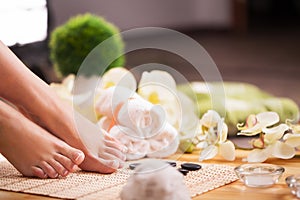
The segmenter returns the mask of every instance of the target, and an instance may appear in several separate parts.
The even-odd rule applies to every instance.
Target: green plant
[[[72,73],[76,75],[82,63],[86,57],[95,47],[108,38],[112,37],[109,47],[97,51],[97,61],[90,62],[87,70],[86,68],[84,74],[89,75],[97,73],[102,73],[107,70],[114,67],[124,66],[125,58],[123,55],[124,49],[124,43],[119,33],[118,28],[101,17],[87,13],[83,15],[79,15],[71,18],[64,24],[58,27],[51,33],[49,45],[50,51],[50,58],[54,65],[55,70],[58,76],[65,76]],[[104,60],[108,60],[111,58],[116,56],[114,55],[122,55],[109,64],[109,66],[104,66],[100,63]]]

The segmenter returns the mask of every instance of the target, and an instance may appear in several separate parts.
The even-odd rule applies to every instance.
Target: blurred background
[[[61,80],[55,75],[49,56],[48,42],[51,31],[68,20],[69,18],[78,14],[89,12],[103,17],[118,27],[121,31],[133,28],[153,26],[169,28],[180,31],[196,40],[206,49],[217,65],[224,81],[239,81],[252,83],[277,96],[283,96],[291,98],[300,106],[300,94],[299,90],[300,84],[300,0],[191,0],[187,1],[173,0],[153,0],[149,1],[143,0],[125,0],[119,1],[87,0],[83,1],[79,0],[0,0],[0,39],[9,46],[16,55],[35,73],[48,83]],[[171,53],[148,49],[129,53],[126,57],[126,66],[130,68],[142,64],[155,62],[165,64],[178,70],[191,81],[200,81],[201,77],[195,75],[193,69],[186,61]]]

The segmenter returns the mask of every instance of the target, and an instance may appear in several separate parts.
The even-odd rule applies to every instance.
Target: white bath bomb
[[[122,200],[185,200],[190,200],[190,195],[188,190],[184,183],[183,175],[175,168],[171,166],[167,163],[163,161],[159,160],[146,160],[136,167],[134,174],[130,176],[127,183],[123,188],[121,192],[120,196]]]

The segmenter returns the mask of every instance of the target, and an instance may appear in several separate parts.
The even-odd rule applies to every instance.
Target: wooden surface
[[[272,158],[267,160],[267,163],[270,163],[280,165],[284,167],[285,171],[283,175],[277,184],[271,187],[265,188],[252,188],[244,186],[242,182],[238,181],[232,183],[208,192],[193,198],[193,200],[232,200],[236,199],[243,200],[261,200],[278,200],[276,199],[285,200],[299,200],[291,194],[289,189],[285,183],[285,178],[290,175],[295,174],[300,174],[300,157],[296,156],[295,158],[288,160],[284,160]],[[54,198],[45,197],[41,196],[18,193],[5,191],[0,191],[0,199],[11,200],[22,200],[26,199],[39,200],[49,200]],[[237,156],[236,160],[232,162],[228,162],[219,157],[212,159],[203,163],[222,164],[227,164],[237,166],[243,163],[241,159],[247,155],[247,151],[236,150],[236,156]],[[176,155],[169,158],[171,159],[178,159],[183,161],[198,162],[198,151],[192,154]]]

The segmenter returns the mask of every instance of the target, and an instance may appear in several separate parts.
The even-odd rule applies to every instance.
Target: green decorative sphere
[[[103,18],[95,15],[89,14],[80,15],[73,17],[64,24],[58,27],[51,33],[49,45],[50,51],[50,58],[54,65],[55,70],[58,76],[66,76],[72,73],[77,74],[78,70],[89,53],[98,45],[102,42],[111,37],[109,45],[101,49],[96,48],[97,51],[92,53],[97,56],[97,61],[91,61],[88,63],[88,67],[85,67],[84,72],[85,75],[90,75],[95,74],[99,75],[111,68],[116,67],[124,66],[125,61],[124,52],[124,43],[119,33],[119,28],[108,22]],[[117,55],[122,55],[116,59],[114,59],[108,65],[104,66],[105,61],[111,61],[111,58],[115,58]]]

